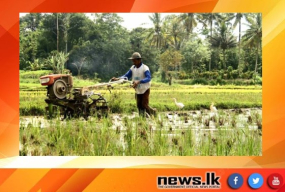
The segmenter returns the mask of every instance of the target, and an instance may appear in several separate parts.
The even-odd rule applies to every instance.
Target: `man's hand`
[[[139,85],[137,84],[140,84],[140,81],[134,81],[132,87],[135,88]]]
[[[113,81],[118,81],[120,79],[115,77],[114,77],[110,80]]]

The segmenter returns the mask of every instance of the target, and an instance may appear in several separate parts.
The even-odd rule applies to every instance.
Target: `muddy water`
[[[147,118],[147,122],[151,125],[153,130],[156,130],[157,125],[159,122],[163,122],[163,128],[174,130],[179,129],[181,130],[186,129],[198,130],[202,129],[206,131],[210,131],[217,130],[218,127],[220,130],[234,128],[241,128],[258,129],[257,120],[255,119],[259,118],[262,122],[262,110],[259,108],[252,108],[250,109],[237,109],[219,110],[218,113],[214,113],[207,110],[179,111],[181,112],[163,112],[159,113],[157,119]],[[21,116],[20,119],[20,127],[26,127],[30,125],[34,127],[45,128],[51,125],[55,121],[60,121],[61,125],[66,125],[66,121],[62,121],[58,118],[52,119],[54,120],[49,120],[42,116]],[[113,124],[112,127],[115,130],[119,128],[122,131],[127,130],[122,119],[126,118],[131,120],[139,116],[136,112],[131,115],[121,114],[110,114],[108,118],[111,118]],[[84,119],[80,119],[78,120],[84,122]],[[89,119],[92,121],[95,119],[91,118]]]

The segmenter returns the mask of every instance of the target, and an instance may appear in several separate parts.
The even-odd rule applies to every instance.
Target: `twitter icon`
[[[248,179],[248,183],[251,188],[256,189],[260,188],[263,184],[263,177],[258,173],[254,173],[250,175]]]

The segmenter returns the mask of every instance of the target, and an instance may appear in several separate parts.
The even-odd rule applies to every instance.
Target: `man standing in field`
[[[142,59],[141,55],[137,52],[136,52],[128,59],[132,60],[133,65],[132,66],[127,73],[119,78],[117,78],[113,77],[112,80],[118,80],[121,78],[128,78],[128,79],[132,78],[133,84],[134,85],[132,85],[135,90],[135,96],[137,107],[139,111],[139,116],[144,116],[146,111],[149,115],[156,115],[156,109],[151,108],[149,105],[149,100],[151,81],[151,74],[148,66],[142,63]]]

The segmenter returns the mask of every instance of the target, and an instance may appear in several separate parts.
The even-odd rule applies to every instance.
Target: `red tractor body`
[[[67,83],[72,86],[73,84],[72,77],[71,75],[63,74],[50,74],[52,75],[47,75],[40,77],[41,85],[46,85],[48,86],[53,84],[55,80],[56,81],[58,79],[64,79],[66,82]]]

